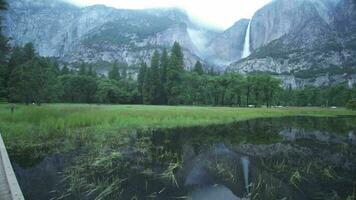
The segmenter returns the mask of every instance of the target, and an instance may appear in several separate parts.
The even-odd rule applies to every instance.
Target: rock
[[[246,31],[249,21],[248,19],[242,19],[237,22],[231,27],[222,33],[216,36],[211,42],[208,47],[210,55],[209,54],[208,59],[217,64],[225,63],[229,63],[241,58],[242,57],[242,53],[244,46],[244,40],[246,33]]]
[[[252,19],[251,30],[251,46],[254,51],[247,59],[239,60],[231,64],[227,70],[244,73],[261,72],[266,72],[281,76],[285,75],[294,76],[301,73],[308,74],[309,77],[304,77],[300,78],[300,82],[287,80],[286,84],[290,84],[294,87],[303,87],[307,85],[322,86],[345,82],[351,86],[353,82],[351,77],[353,77],[356,71],[356,22],[356,10],[351,8],[355,8],[355,2],[348,0],[329,0],[325,1],[315,0],[276,0],[257,11]],[[334,73],[335,69],[343,67],[338,73]]]
[[[195,62],[202,59],[197,56],[197,49],[190,38],[187,30],[189,26],[194,26],[185,13],[177,9],[128,10],[120,9],[116,9],[99,5],[80,8],[65,2],[58,0],[51,1],[47,0],[33,1],[23,0],[9,1],[9,8],[5,15],[5,33],[10,39],[13,46],[17,45],[21,46],[31,41],[41,56],[55,57],[67,63],[73,63],[85,61],[91,63],[120,61],[130,64],[135,64],[143,60],[148,62],[155,49],[171,48],[175,40],[182,45],[185,57],[185,63],[187,68],[194,66]]]

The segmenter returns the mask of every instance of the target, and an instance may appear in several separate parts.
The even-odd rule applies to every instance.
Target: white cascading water
[[[244,46],[242,54],[242,58],[245,58],[249,56],[251,52],[250,51],[250,37],[251,21],[253,20],[250,20],[247,28],[246,33],[245,39]]]
[[[249,176],[249,162],[250,164],[248,157],[243,156],[242,158],[241,156],[241,161],[244,177],[245,185],[247,193],[249,193],[249,182],[248,178]]]

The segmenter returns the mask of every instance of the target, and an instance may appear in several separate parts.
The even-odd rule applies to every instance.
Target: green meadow
[[[205,125],[226,123],[256,118],[291,116],[315,116],[328,117],[344,115],[352,116],[356,116],[356,112],[340,108],[335,109],[325,108],[243,108],[221,107],[197,107],[175,106],[153,106],[131,105],[96,105],[74,104],[49,104],[40,106],[30,105],[16,105],[14,113],[11,113],[10,105],[6,104],[0,104],[0,130],[7,145],[13,146],[22,143],[35,143],[37,139],[45,140],[54,137],[71,137],[76,134],[80,134],[93,133],[98,136],[104,136],[107,134],[118,134],[129,131],[140,129],[169,128],[175,127]]]

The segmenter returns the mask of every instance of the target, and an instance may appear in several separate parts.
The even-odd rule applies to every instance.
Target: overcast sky
[[[187,11],[191,18],[219,28],[227,28],[234,24],[238,20],[242,18],[251,18],[255,11],[262,7],[266,4],[272,0],[66,0],[78,5],[83,6],[98,4],[103,4],[109,6],[118,8],[139,9],[149,8],[166,7],[179,7]]]

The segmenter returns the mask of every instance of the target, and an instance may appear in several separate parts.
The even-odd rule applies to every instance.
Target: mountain
[[[25,43],[32,42],[41,55],[58,58],[62,61],[69,63],[75,63],[83,61],[93,63],[112,62],[116,61],[125,62],[129,64],[135,64],[143,60],[148,61],[153,53],[154,49],[170,48],[176,40],[182,45],[184,51],[186,66],[189,67],[193,66],[197,60],[201,60],[198,55],[198,49],[193,43],[188,33],[188,29],[197,29],[197,27],[188,17],[183,11],[176,9],[161,9],[133,10],[117,9],[99,5],[85,7],[81,8],[59,0],[17,0],[15,1],[9,1],[9,8],[5,15],[6,23],[5,32],[11,39],[12,45],[24,45]]]
[[[117,61],[132,64],[138,63],[142,60],[148,62],[155,49],[170,48],[176,40],[183,46],[186,68],[192,67],[198,59],[206,64],[213,65],[218,69],[245,73],[263,72],[272,74],[283,80],[284,84],[295,88],[310,85],[322,86],[346,81],[351,85],[356,83],[356,4],[355,0],[275,0],[258,10],[251,19],[241,19],[228,29],[224,31],[216,31],[202,26],[190,20],[186,13],[178,9],[157,9],[135,10],[117,9],[99,5],[84,7],[78,7],[60,0],[18,0],[9,2],[9,9],[5,14],[6,22],[5,32],[11,39],[12,45],[23,45],[31,41],[42,56],[55,57],[66,63],[77,63],[82,61],[102,64]],[[245,42],[249,45],[251,54],[246,58],[242,58],[243,51],[247,50]]]
[[[309,83],[313,85],[323,85],[332,84],[334,78],[338,82],[341,76],[344,81],[356,82],[356,25],[356,12],[354,0],[275,0],[255,13],[251,21],[251,37],[250,41],[252,54],[248,58],[239,60],[231,64],[227,69],[233,71],[238,71],[242,73],[265,72],[281,76],[284,81],[288,80],[295,79],[291,87],[300,87]],[[321,77],[326,77],[329,81],[324,80],[325,81],[317,81]],[[305,78],[306,73],[311,80],[296,80]]]
[[[208,49],[209,53],[207,59],[214,63],[218,64],[220,63],[224,64],[233,62],[240,58],[241,58],[244,45],[244,39],[246,35],[246,30],[248,26],[250,20],[246,19],[241,19],[228,29],[214,38],[212,40],[208,45]]]

